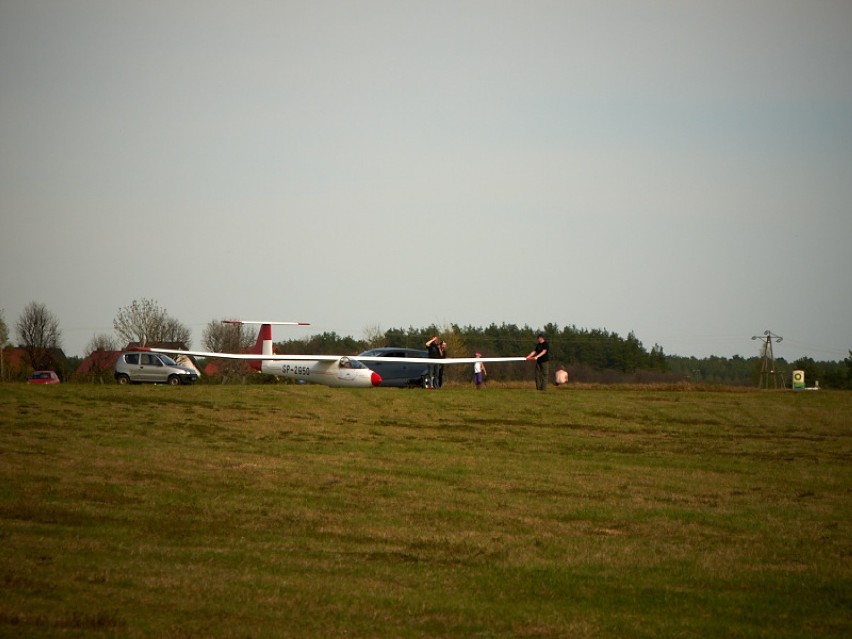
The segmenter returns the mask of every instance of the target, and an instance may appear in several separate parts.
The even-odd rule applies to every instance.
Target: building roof
[[[113,369],[116,361],[122,351],[116,351],[96,350],[91,353],[83,360],[74,373],[75,376],[80,376],[91,373],[101,372]]]

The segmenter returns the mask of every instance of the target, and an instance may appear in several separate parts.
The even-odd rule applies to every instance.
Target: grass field
[[[0,636],[51,637],[852,637],[852,393],[726,390],[553,388],[538,394],[530,384],[520,388],[446,388],[438,392],[394,389],[347,390],[285,385],[162,387],[0,385]]]

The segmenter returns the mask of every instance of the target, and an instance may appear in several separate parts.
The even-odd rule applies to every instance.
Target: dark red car
[[[32,384],[60,384],[60,379],[54,371],[35,371],[27,378],[27,383]]]

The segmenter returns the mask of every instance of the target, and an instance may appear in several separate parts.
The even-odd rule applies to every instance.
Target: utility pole
[[[777,343],[782,341],[783,337],[773,334],[770,330],[766,330],[763,336],[753,336],[752,340],[760,340],[764,342],[761,348],[761,354],[762,360],[758,388],[763,388],[770,389],[770,382],[773,388],[779,388],[779,379],[781,383],[781,388],[785,388],[783,378],[780,372],[775,370],[775,362],[772,344],[773,340]]]

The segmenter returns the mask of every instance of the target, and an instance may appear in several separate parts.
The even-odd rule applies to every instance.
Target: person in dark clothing
[[[444,366],[442,365],[437,367],[437,383],[436,387],[440,389],[443,385],[444,370]],[[446,341],[441,341],[439,348],[440,358],[443,359],[447,357],[447,345]]]
[[[539,334],[537,338],[538,342],[533,350],[527,357],[528,360],[535,360],[536,364],[535,377],[537,390],[545,391],[547,387],[547,382],[549,370],[549,353],[550,349],[549,344],[543,334]]]
[[[433,336],[430,340],[426,342],[426,346],[428,353],[428,357],[431,359],[439,359],[443,357],[441,350],[441,342],[438,336]],[[427,388],[437,388],[438,382],[439,366],[434,365],[430,365],[428,369]]]

